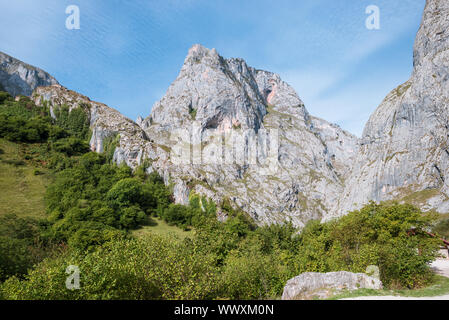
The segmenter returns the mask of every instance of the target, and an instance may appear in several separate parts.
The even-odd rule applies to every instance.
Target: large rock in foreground
[[[361,273],[354,273],[343,271],[338,272],[322,273],[314,273],[312,272],[304,273],[288,281],[284,289],[282,300],[310,300],[316,298],[323,299],[328,298],[337,293],[344,290],[370,289],[374,289],[378,290],[383,288],[382,282],[378,279]]]

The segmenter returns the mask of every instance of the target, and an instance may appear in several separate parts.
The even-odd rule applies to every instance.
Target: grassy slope
[[[24,160],[21,154],[21,145],[0,139],[0,172],[0,215],[10,213],[14,213],[20,216],[26,216],[43,217],[45,214],[45,208],[44,199],[45,189],[49,182],[48,175],[44,169],[40,168],[38,169],[43,175],[35,175],[36,167],[26,162],[22,165],[18,165],[9,163],[11,160],[16,161]]]
[[[148,224],[138,229],[133,231],[133,235],[137,237],[144,237],[148,234],[152,234],[165,235],[171,234],[176,236],[181,239],[184,239],[192,235],[192,231],[184,231],[178,227],[169,225],[164,221],[160,219],[152,217]]]
[[[25,145],[14,143],[0,138],[0,215],[4,214],[13,213],[22,216],[45,217],[45,205],[44,200],[45,190],[50,182],[50,172],[42,167],[36,167],[29,161],[24,160],[24,151]],[[142,237],[150,233],[162,235],[173,234],[182,240],[192,234],[192,231],[185,231],[175,226],[171,226],[162,220],[155,218],[151,218],[149,222],[144,226],[133,232],[135,236]],[[10,163],[22,161],[21,165]],[[35,175],[35,170],[39,170],[40,175]],[[26,145],[28,150],[33,145]]]

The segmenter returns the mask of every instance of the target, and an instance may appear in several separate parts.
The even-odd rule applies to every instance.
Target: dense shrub
[[[90,150],[88,143],[83,140],[80,139],[75,137],[70,137],[68,138],[63,138],[58,140],[53,144],[53,148],[55,151],[64,153],[69,156],[78,155],[84,154]]]
[[[40,225],[38,221],[30,218],[20,218],[13,214],[0,216],[0,282],[13,275],[20,276],[24,274],[37,262],[43,259],[46,255],[46,250],[42,245],[40,239]]]
[[[15,275],[22,275],[26,273],[28,269],[32,267],[34,262],[27,244],[24,240],[8,237],[0,236],[0,282],[5,280],[7,277]]]
[[[139,206],[131,206],[127,207],[124,207],[120,209],[120,226],[125,229],[131,229],[136,227],[144,223],[146,219],[147,215],[142,210]]]
[[[136,204],[142,201],[144,196],[143,191],[143,187],[141,182],[135,179],[131,178],[127,178],[121,180],[114,184],[107,194],[106,197],[107,200],[112,207],[117,209],[132,206],[130,205]]]
[[[427,282],[431,274],[429,263],[436,258],[439,246],[438,240],[430,237],[422,231],[430,227],[435,218],[431,213],[423,213],[414,206],[397,204],[377,204],[371,203],[358,211],[352,212],[338,220],[323,224],[312,222],[308,224],[299,237],[299,244],[297,252],[297,261],[301,272],[308,271],[326,272],[340,270],[347,270],[355,272],[364,272],[369,265],[378,265],[381,272],[381,279],[386,286],[411,288],[421,286]]]
[[[10,94],[6,92],[2,91],[0,91],[0,104],[2,104],[7,100],[12,100],[12,98]]]
[[[175,239],[150,236],[144,240],[121,240],[110,242],[96,251],[86,254],[75,251],[57,258],[45,261],[39,265],[27,276],[25,282],[15,278],[8,279],[0,290],[5,298],[10,299],[206,299],[216,297],[218,289],[218,274],[212,260],[207,256],[196,254],[194,246],[187,242],[180,242]],[[65,286],[66,268],[70,265],[80,266],[81,290],[67,290]]]
[[[26,120],[19,117],[13,116],[8,116],[0,114],[0,137],[4,137],[6,139],[11,141],[24,142],[40,142],[45,141],[48,139],[51,126],[47,119],[39,118],[33,118]]]
[[[163,215],[163,219],[170,224],[185,228],[191,224],[192,215],[192,211],[189,207],[181,205],[170,204],[168,208],[166,208]]]
[[[90,132],[89,125],[89,119],[85,110],[90,107],[88,106],[82,105],[69,111],[69,107],[65,105],[58,107],[54,108],[54,112],[56,119],[56,125],[57,125],[65,130],[75,137],[83,140],[87,140]]]

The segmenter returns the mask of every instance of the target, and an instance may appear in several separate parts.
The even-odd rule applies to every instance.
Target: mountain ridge
[[[118,163],[124,162],[134,168],[147,162],[149,171],[157,170],[166,183],[173,185],[175,201],[186,205],[192,193],[200,193],[220,204],[226,201],[246,212],[259,224],[292,222],[295,226],[302,226],[309,220],[328,220],[358,208],[370,201],[399,200],[410,201],[427,210],[449,212],[449,159],[447,110],[449,86],[449,35],[449,4],[441,0],[427,0],[422,22],[414,47],[414,69],[410,80],[392,91],[371,116],[360,139],[336,125],[310,115],[296,91],[277,74],[249,67],[243,59],[221,57],[215,49],[209,49],[197,44],[190,49],[178,76],[161,99],[155,103],[148,117],[132,121],[113,109],[54,83],[36,88],[31,96],[38,105],[49,104],[51,108],[64,104],[72,108],[83,105],[89,116],[92,133],[91,149],[101,153],[106,137],[118,136],[114,159]],[[23,90],[27,90],[42,79],[53,82],[39,74],[32,74]],[[249,161],[254,150],[257,162]],[[8,86],[8,80],[0,79],[0,84]],[[225,218],[219,210],[219,218]]]
[[[59,84],[56,79],[41,69],[30,65],[12,57],[0,51],[0,82],[5,90],[12,94],[14,96],[21,95],[30,96],[34,90],[39,86],[44,86],[56,84]]]

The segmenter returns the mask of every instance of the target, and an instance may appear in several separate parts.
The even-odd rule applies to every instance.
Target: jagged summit
[[[243,59],[225,59],[214,49],[210,50],[200,45],[194,45],[189,51],[179,74],[162,99],[154,105],[151,114],[142,125],[149,137],[170,150],[178,142],[171,137],[176,130],[183,129],[187,132],[184,136],[192,145],[201,145],[200,162],[180,165],[164,162],[163,171],[174,181],[176,200],[185,204],[191,191],[205,194],[218,202],[228,198],[262,224],[289,220],[298,225],[310,219],[318,219],[326,215],[342,190],[342,181],[349,171],[348,159],[352,159],[357,149],[357,138],[323,120],[311,117],[294,89],[281,79],[280,75],[250,67]],[[238,129],[258,131],[275,129],[279,135],[278,159],[280,168],[276,173],[268,176],[261,173],[257,166],[233,164],[223,165],[213,160],[211,156],[217,153],[217,146],[211,137],[216,131],[227,132]],[[240,148],[244,154],[251,148],[250,137],[246,136],[244,145]],[[234,146],[227,146],[225,152],[230,152]],[[343,146],[348,146],[349,153]]]
[[[33,66],[27,64],[0,51],[0,83],[4,90],[14,96],[21,95],[30,96],[34,89],[39,86],[47,86],[59,83],[54,78],[44,71]]]
[[[449,49],[449,2],[444,0],[428,0],[425,7],[421,25],[416,38],[414,49],[414,63],[415,69],[421,67],[422,63],[425,59],[438,53]]]
[[[296,108],[295,112],[301,115],[305,114],[302,101],[291,87],[281,80],[279,76],[273,73],[259,70],[249,67],[243,59],[225,59],[219,55],[215,49],[210,50],[196,43],[189,51],[183,66],[176,80],[172,83],[164,97],[153,106],[151,115],[146,120],[147,127],[154,122],[163,126],[178,126],[193,119],[192,114],[196,115],[193,120],[201,121],[202,128],[218,127],[227,128],[234,126],[240,126],[246,129],[256,129],[261,128],[267,105],[275,105],[281,108]]]
[[[190,63],[196,63],[201,62],[204,58],[214,60],[219,60],[220,58],[219,54],[218,53],[215,48],[211,49],[209,49],[205,47],[200,44],[194,44],[189,50],[184,62],[184,66]]]

